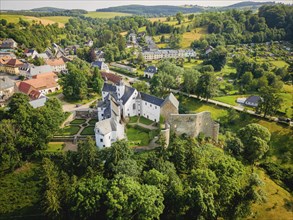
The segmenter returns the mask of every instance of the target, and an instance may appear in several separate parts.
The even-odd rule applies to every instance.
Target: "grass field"
[[[35,17],[31,16],[17,15],[1,14],[0,17],[0,19],[4,19],[12,23],[17,23],[19,22],[19,18],[23,18],[22,19],[31,23],[33,23],[33,21],[40,22],[44,25],[53,24],[57,22],[58,24],[59,22],[59,27],[64,27],[64,24],[67,22],[70,17],[63,16],[49,17]],[[65,20],[66,22],[64,22]]]
[[[98,120],[96,119],[91,119],[88,123],[91,125],[95,125]]]
[[[137,128],[129,127],[131,128],[127,128],[126,132],[128,140],[129,146],[147,146],[149,143],[150,142],[149,135],[148,133]]]
[[[74,119],[74,120],[70,122],[70,124],[79,125],[84,123],[87,121],[84,119]]]
[[[136,123],[137,122],[139,117],[138,116],[134,116],[129,118],[129,123]]]
[[[237,95],[230,95],[232,96],[227,96],[217,97],[211,98],[214,100],[215,100],[228,104],[235,106],[239,105],[236,102],[237,98],[243,97],[245,96]]]
[[[271,63],[277,67],[281,68],[287,66],[289,66],[289,64],[284,61],[280,60],[278,61],[270,61],[270,63]]]
[[[71,136],[77,134],[80,129],[80,127],[75,125],[69,125],[71,126],[67,126],[62,129],[60,129],[60,131],[56,134],[54,135],[59,136]]]
[[[154,122],[142,116],[139,118],[139,122],[146,125],[150,125],[154,123]]]
[[[252,209],[253,215],[252,215],[246,219],[256,219],[281,220],[292,220],[293,218],[293,211],[291,206],[291,212],[289,207],[287,207],[286,202],[289,201],[293,202],[292,201],[293,198],[291,194],[278,185],[273,181],[261,170],[257,170],[257,172],[260,178],[264,183],[263,187],[262,185],[262,190],[263,190],[267,198],[265,203],[255,204],[252,205]]]
[[[195,40],[198,40],[206,34],[207,34],[207,28],[198,28],[191,31],[192,32],[187,32],[183,33],[182,37],[182,41],[181,46],[183,48],[190,48],[191,43]]]
[[[31,215],[32,213],[37,216],[41,212],[40,207],[40,181],[38,177],[38,173],[39,165],[30,163],[25,163],[24,165],[13,172],[3,176],[0,179],[0,219],[32,219],[32,217],[25,218],[26,215]],[[18,217],[12,217],[16,215]]]
[[[62,151],[64,142],[49,142],[48,144],[48,148],[45,150],[48,152],[60,152]]]
[[[96,18],[103,18],[107,19],[116,17],[117,16],[131,16],[131,14],[124,13],[114,12],[102,12],[90,11],[92,12],[87,12],[89,13],[84,15],[87,17]]]
[[[95,135],[94,128],[96,127],[92,126],[87,126],[89,127],[85,127],[80,134],[83,135]]]

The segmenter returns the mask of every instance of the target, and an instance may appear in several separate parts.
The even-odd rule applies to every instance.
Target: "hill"
[[[131,14],[147,15],[152,16],[164,16],[173,15],[180,11],[183,13],[192,13],[201,12],[206,9],[203,8],[205,7],[195,6],[184,7],[180,6],[160,5],[153,6],[135,5],[127,5],[123,6],[111,7],[103,9],[98,9],[95,11],[104,12],[119,12]]]
[[[152,6],[136,5],[127,5],[123,6],[111,7],[102,9],[98,9],[95,11],[100,12],[118,12],[132,14],[141,15],[154,16],[158,17],[159,16],[165,16],[174,15],[178,12],[181,12],[185,14],[191,13],[195,13],[205,11],[223,11],[231,9],[256,9],[266,4],[276,4],[273,2],[255,2],[248,1],[244,2],[238,3],[228,6],[224,7],[205,7],[194,5],[179,6],[161,5]]]
[[[59,12],[67,10],[65,9],[58,8],[52,7],[42,7],[38,8],[35,8],[30,10],[30,11],[39,12]]]

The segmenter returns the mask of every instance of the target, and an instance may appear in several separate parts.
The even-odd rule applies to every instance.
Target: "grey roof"
[[[134,93],[135,89],[131,87],[125,86],[125,90],[123,96],[121,98],[123,105],[127,102],[133,93]]]
[[[49,65],[36,66],[32,65],[31,67],[30,65],[29,73],[32,77],[33,76],[44,73],[48,73],[53,71],[52,67]]]
[[[151,103],[155,105],[160,106],[163,104],[164,100],[151,95],[146,94],[144,93],[140,93],[141,97],[141,99],[147,102]]]
[[[157,73],[157,67],[153,66],[148,66],[145,70],[144,72],[153,73],[153,74]]]
[[[102,68],[103,62],[101,61],[95,61],[91,63],[92,66],[97,67],[100,69]]]
[[[29,104],[34,108],[38,108],[44,106],[46,102],[48,99],[48,98],[44,96],[40,98],[35,100],[30,101]]]
[[[258,103],[261,99],[261,97],[259,96],[251,96],[247,98],[245,102],[245,103],[250,102],[248,103],[253,103],[258,104]]]
[[[45,59],[49,59],[49,56],[45,53],[40,53],[36,55],[36,57]]]
[[[166,101],[170,101],[178,110],[179,106],[179,102],[175,96],[174,97],[173,93],[170,93],[165,99],[164,104]]]
[[[104,83],[102,91],[107,92],[116,92],[116,87],[113,85],[106,83]]]
[[[98,129],[100,134],[104,135],[117,130],[117,124],[114,119],[110,118],[108,119],[107,119],[97,122],[95,126],[96,128],[97,129]]]
[[[0,76],[0,90],[8,89],[9,88],[14,87],[14,81],[12,80],[7,76]]]

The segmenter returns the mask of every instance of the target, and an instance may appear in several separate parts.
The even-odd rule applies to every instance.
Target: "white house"
[[[157,67],[153,66],[150,66],[146,68],[144,72],[144,77],[148,78],[152,78],[157,72],[158,71]]]
[[[117,140],[124,138],[124,127],[121,123],[123,117],[124,118],[135,116],[142,116],[158,123],[161,115],[166,118],[171,114],[178,114],[179,103],[172,93],[164,99],[158,98],[157,97],[140,92],[133,88],[125,85],[120,81],[119,83],[115,84],[104,83],[102,91],[102,101],[98,103],[98,117],[99,121],[96,125],[95,129],[96,143],[97,147],[107,147]],[[105,126],[105,128],[101,127]]]
[[[90,64],[94,67],[98,67],[101,71],[104,71],[108,73],[109,72],[109,68],[107,64],[102,61],[95,61]]]
[[[45,61],[47,65],[51,66],[52,67],[54,72],[59,72],[57,73],[64,71],[66,71],[66,65],[62,58],[58,58],[56,59],[49,59]]]

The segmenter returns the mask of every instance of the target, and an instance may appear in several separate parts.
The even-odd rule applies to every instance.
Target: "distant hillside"
[[[237,3],[223,8],[231,9],[236,8],[258,8],[262,6],[263,5],[271,5],[276,3],[274,2],[269,2],[271,1],[265,2],[256,2],[246,1],[248,2],[243,2]]]
[[[111,7],[103,9],[98,9],[95,11],[106,12],[119,12],[132,14],[147,15],[157,16],[168,15],[173,15],[177,13],[177,12],[188,13],[193,13],[200,12],[204,10],[204,7],[197,6],[193,6],[185,7],[179,6],[159,5],[154,6],[134,5],[127,5],[125,6]]]
[[[203,7],[195,5],[181,6],[159,5],[154,6],[134,5],[127,5],[123,6],[111,7],[102,9],[98,9],[95,11],[104,12],[116,12],[134,14],[138,15],[159,16],[164,16],[173,15],[177,13],[177,12],[188,13],[193,13],[205,11],[222,11],[232,9],[256,9],[266,4],[276,4],[273,2],[254,2],[249,1],[245,2],[242,2],[234,4],[229,6],[223,7]]]
[[[35,8],[30,10],[30,11],[39,12],[61,12],[67,10],[65,9],[50,7],[41,7],[39,8]]]

